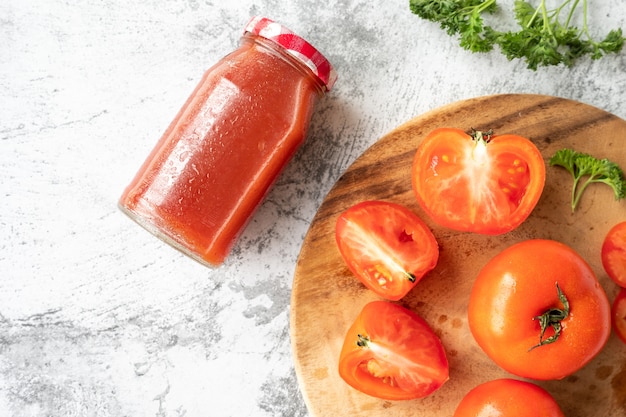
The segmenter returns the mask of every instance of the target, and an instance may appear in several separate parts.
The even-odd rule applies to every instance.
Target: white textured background
[[[528,71],[522,62],[509,62],[499,54],[474,55],[464,51],[435,25],[411,15],[407,1],[209,0],[146,1],[98,0],[2,0],[0,10],[0,416],[307,416],[294,373],[288,330],[290,287],[299,248],[315,211],[336,179],[366,148],[391,129],[417,115],[453,101],[496,93],[539,93],[576,99],[626,118],[626,52],[595,62],[585,59],[571,69],[560,67]],[[250,224],[226,266],[212,271],[179,254],[136,226],[115,207],[120,194],[208,66],[236,47],[243,25],[256,13],[278,20],[313,42],[336,66],[340,77],[336,87],[317,108],[308,140]],[[591,1],[590,22],[594,34],[616,26],[626,29],[626,11],[622,0]],[[501,6],[510,14],[512,1],[500,0]]]

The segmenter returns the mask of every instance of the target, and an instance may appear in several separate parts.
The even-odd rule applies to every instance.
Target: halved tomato
[[[604,239],[601,251],[601,258],[603,266],[608,276],[618,285],[622,287],[626,287],[626,221],[614,225],[609,231]]]
[[[415,214],[407,208],[398,204],[382,201],[366,201],[351,207],[339,216],[336,223],[336,240],[340,253],[351,271],[367,287],[383,298],[391,300],[398,300],[406,295],[426,273],[433,269],[438,261],[439,251],[436,239],[426,224]]]
[[[449,379],[449,367],[445,351],[441,341],[423,318],[406,308],[387,301],[374,301],[366,305],[348,331],[341,352],[339,362],[339,374],[344,381],[354,388],[368,395],[387,400],[406,400],[426,397],[441,387]]]
[[[622,288],[616,297],[613,303],[612,308],[612,313],[613,327],[616,333],[621,340],[626,344],[626,288]]]
[[[453,417],[480,417],[495,416],[518,417],[564,417],[562,410],[549,392],[535,384],[530,382],[507,378],[502,378],[482,383],[471,390],[466,394],[457,407]]]
[[[510,134],[498,136],[476,131],[469,134],[460,129],[452,128],[439,128],[428,134],[417,149],[412,165],[412,186],[418,202],[425,212],[438,224],[456,230],[492,235],[506,233],[516,228],[525,221],[536,205],[543,191],[545,180],[545,164],[541,154],[533,142],[526,138]]]

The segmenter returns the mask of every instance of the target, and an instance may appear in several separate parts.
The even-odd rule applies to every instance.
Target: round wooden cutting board
[[[587,189],[576,212],[570,210],[571,176],[565,169],[549,166],[548,160],[559,149],[567,147],[613,161],[626,169],[626,122],[612,114],[575,101],[539,95],[495,95],[467,100],[440,108],[413,119],[384,136],[351,165],[328,194],[313,220],[302,247],[295,271],[291,304],[291,339],[299,383],[311,415],[317,417],[336,416],[451,417],[463,396],[477,384],[500,377],[514,377],[500,369],[481,351],[469,331],[466,314],[470,290],[475,276],[484,264],[501,250],[517,242],[532,238],[554,239],[569,245],[585,258],[595,271],[611,302],[619,289],[606,275],[601,264],[600,249],[604,236],[615,223],[626,220],[626,201],[616,201],[611,188],[603,184],[595,184]],[[352,389],[338,375],[338,359],[346,331],[366,303],[378,298],[354,277],[344,263],[336,247],[334,229],[337,216],[353,204],[372,199],[388,200],[402,204],[416,212],[431,228],[440,246],[439,264],[400,302],[426,319],[440,337],[446,349],[450,367],[450,380],[438,391],[425,399],[395,402],[376,399]],[[543,154],[546,165],[546,185],[539,203],[529,218],[515,231],[495,237],[456,232],[442,228],[433,223],[419,207],[413,195],[410,174],[412,161],[416,148],[425,135],[437,127],[485,130],[493,129],[496,134],[514,133],[530,138]],[[560,381],[534,382],[550,391],[568,417],[622,417],[626,415],[626,347],[613,333],[604,350],[582,370]]]

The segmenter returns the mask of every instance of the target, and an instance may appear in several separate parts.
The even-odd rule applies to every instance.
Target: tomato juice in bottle
[[[247,25],[239,47],[206,71],[196,88],[165,132],[119,200],[120,208],[143,227],[193,258],[209,266],[219,266],[226,258],[238,236],[285,166],[305,139],[315,104],[334,84],[337,75],[327,60],[307,42],[279,24],[265,18],[255,17]]]

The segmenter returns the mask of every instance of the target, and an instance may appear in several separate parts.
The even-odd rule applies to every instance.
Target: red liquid
[[[120,199],[120,207],[139,223],[174,246],[203,263],[216,266],[223,262],[241,231],[286,164],[304,140],[315,102],[323,94],[320,82],[299,63],[265,40],[245,35],[241,47],[205,73],[201,81],[160,140]]]

